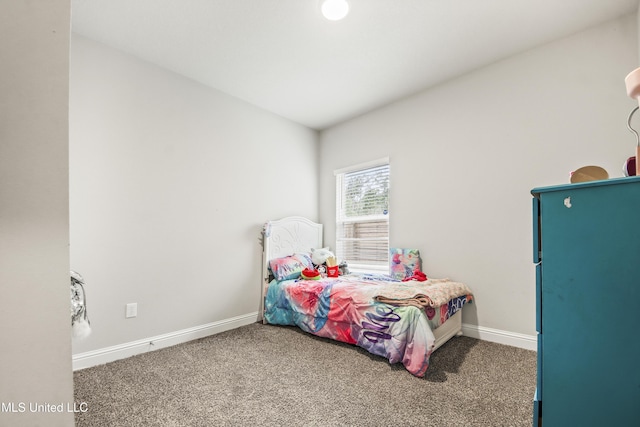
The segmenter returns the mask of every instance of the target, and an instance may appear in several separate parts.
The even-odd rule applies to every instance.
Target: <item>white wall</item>
[[[613,176],[622,176],[622,165],[628,156],[634,155],[635,140],[626,128],[626,119],[635,103],[625,95],[624,76],[638,65],[636,15],[625,17],[518,55],[443,84],[437,87],[325,131],[321,133],[320,218],[326,225],[326,242],[335,247],[334,213],[335,209],[333,170],[389,155],[391,163],[390,226],[392,246],[420,248],[427,274],[434,277],[447,277],[467,283],[474,290],[476,301],[463,312],[463,322],[472,325],[535,336],[535,275],[532,257],[531,189],[537,186],[568,183],[568,173],[581,166],[593,164],[602,166]]]
[[[73,388],[71,368],[71,338],[69,300],[68,153],[68,76],[70,5],[68,0],[49,1],[4,1],[0,3],[0,146],[0,321],[2,327],[2,341],[0,353],[0,426],[73,426],[73,412],[67,412],[67,404],[73,406]],[[51,412],[46,408],[58,409],[61,403],[63,412]]]
[[[392,246],[419,247],[425,259],[425,270],[433,277],[450,277],[470,284],[477,301],[464,312],[465,324],[529,335],[535,335],[534,269],[531,260],[531,187],[567,182],[569,171],[585,164],[598,164],[620,177],[622,162],[633,153],[634,140],[624,125],[634,102],[626,97],[623,78],[638,63],[636,17],[629,16],[504,60],[323,132],[319,149],[317,133],[209,88],[76,35],[71,50],[70,149],[71,266],[85,276],[93,334],[86,340],[73,342],[76,355],[257,312],[259,300],[260,248],[257,241],[263,221],[296,213],[325,223],[325,241],[334,247],[334,169],[390,155],[392,171],[391,216]],[[125,303],[138,302],[139,317],[124,319]]]
[[[71,266],[85,277],[88,311],[93,333],[88,339],[74,341],[74,355],[258,312],[259,307],[261,250],[258,240],[264,221],[290,215],[304,215],[317,220],[318,133],[187,79],[81,37],[73,35],[71,52],[70,151]],[[125,303],[138,303],[138,317],[125,320]]]

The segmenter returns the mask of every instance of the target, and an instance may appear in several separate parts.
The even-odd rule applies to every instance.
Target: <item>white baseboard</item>
[[[73,371],[91,367],[140,354],[190,341],[251,324],[257,321],[258,312],[248,314],[170,333],[78,354],[72,356]],[[537,337],[462,323],[462,331],[464,336],[536,351],[537,347]]]
[[[79,370],[133,356],[139,354],[167,347],[205,337],[257,322],[258,311],[244,315],[235,317],[166,334],[156,336],[105,348],[77,354],[72,356],[72,362],[73,370]]]
[[[533,336],[478,326],[463,323],[462,326],[463,335],[473,338],[521,348],[529,350],[537,351],[537,337]]]

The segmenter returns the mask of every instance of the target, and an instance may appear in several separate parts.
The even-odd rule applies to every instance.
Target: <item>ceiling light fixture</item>
[[[322,13],[326,19],[334,21],[341,20],[348,14],[349,10],[349,3],[345,0],[324,0],[322,4],[321,9]]]

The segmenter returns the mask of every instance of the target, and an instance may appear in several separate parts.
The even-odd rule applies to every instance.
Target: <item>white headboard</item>
[[[323,237],[323,225],[312,221],[306,218],[298,216],[293,216],[273,221],[268,221],[265,225],[263,232],[263,253],[261,287],[262,291],[259,314],[259,320],[261,320],[263,311],[265,294],[269,276],[268,267],[269,260],[302,252],[308,253],[313,248],[318,248],[322,247]]]

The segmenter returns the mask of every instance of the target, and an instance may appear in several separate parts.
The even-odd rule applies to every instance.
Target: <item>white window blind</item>
[[[336,255],[338,259],[347,261],[350,269],[356,271],[388,273],[389,233],[389,193],[390,171],[388,159],[345,171],[336,171]]]

